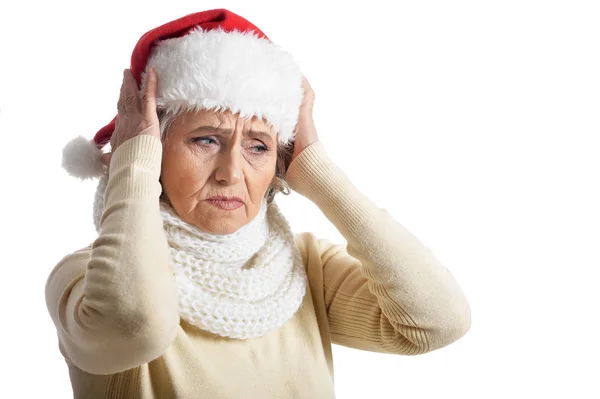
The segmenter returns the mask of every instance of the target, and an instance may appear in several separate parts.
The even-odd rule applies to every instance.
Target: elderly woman
[[[125,70],[116,118],[83,147],[81,136],[64,147],[64,167],[78,177],[100,176],[94,214],[98,236],[91,245],[67,255],[53,269],[46,283],[46,304],[57,331],[59,348],[67,363],[75,398],[334,398],[332,343],[363,350],[404,355],[419,355],[447,346],[463,336],[470,327],[470,306],[451,274],[420,241],[360,192],[332,161],[317,136],[312,117],[314,93],[288,54],[274,45],[256,26],[230,11],[220,9],[191,14],[145,33],[134,49],[131,69]],[[347,240],[347,245],[336,244],[308,233],[294,234],[273,197],[279,192],[287,193],[287,186],[314,202]],[[110,140],[111,152],[102,154],[100,148]]]

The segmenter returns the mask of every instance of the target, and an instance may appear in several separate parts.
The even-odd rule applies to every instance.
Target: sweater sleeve
[[[162,355],[175,337],[179,325],[178,298],[167,242],[159,207],[159,198],[162,189],[159,180],[162,156],[162,144],[158,138],[148,135],[140,135],[126,141],[113,152],[105,196],[105,204],[98,237],[89,247],[65,256],[51,271],[45,286],[46,306],[55,325],[63,353],[76,367],[93,374],[111,374],[126,370],[148,362]]]
[[[302,151],[289,167],[286,179],[292,189],[315,203],[324,214],[347,240],[347,245],[335,244],[326,239],[314,240],[322,268],[323,293],[332,343],[368,351],[409,355],[417,355],[447,346],[457,340],[469,330],[471,319],[470,307],[466,298],[450,271],[435,258],[434,254],[385,210],[380,208],[360,192],[328,156],[322,143],[317,141]]]

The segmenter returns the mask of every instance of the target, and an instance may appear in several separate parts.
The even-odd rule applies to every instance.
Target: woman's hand
[[[157,74],[153,67],[148,72],[147,79],[141,100],[138,95],[139,89],[137,83],[130,70],[125,68],[119,99],[117,104],[118,112],[117,118],[115,122],[115,128],[110,140],[111,152],[101,155],[101,161],[104,165],[109,166],[112,153],[122,144],[129,139],[144,134],[152,135],[160,139],[160,132],[156,106]]]
[[[291,162],[307,147],[318,140],[318,138],[312,115],[315,94],[307,79],[303,75],[304,98],[300,107],[299,118],[295,130],[295,134],[294,149]]]

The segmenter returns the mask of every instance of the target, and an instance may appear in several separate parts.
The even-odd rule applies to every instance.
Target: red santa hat
[[[141,95],[145,84],[146,72],[153,66],[158,74],[157,108],[169,112],[204,109],[217,111],[228,110],[243,117],[256,116],[263,119],[276,130],[280,144],[293,141],[295,127],[304,93],[301,71],[291,55],[269,40],[263,32],[245,18],[225,9],[215,9],[187,15],[151,30],[141,37],[133,50],[130,68],[139,85]],[[116,117],[98,131],[92,140],[80,136],[70,141],[63,149],[62,167],[71,175],[83,179],[100,177],[104,172],[104,165],[100,162],[101,150],[109,141],[115,126]]]

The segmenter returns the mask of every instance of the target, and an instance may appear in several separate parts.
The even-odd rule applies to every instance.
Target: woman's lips
[[[228,210],[233,210],[238,208],[242,206],[244,202],[237,201],[215,200],[207,200],[207,202],[221,209]]]

